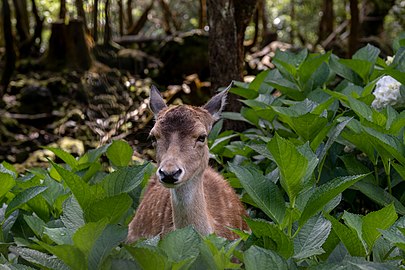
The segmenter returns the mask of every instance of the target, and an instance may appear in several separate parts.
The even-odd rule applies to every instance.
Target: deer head
[[[158,166],[157,177],[164,186],[170,188],[175,188],[195,179],[199,179],[208,165],[209,153],[208,151],[207,138],[213,124],[218,118],[225,104],[227,92],[231,85],[226,90],[216,95],[202,107],[196,107],[187,105],[183,105],[170,107],[166,105],[157,88],[152,85],[150,95],[150,107],[155,116],[156,123],[149,134],[155,138],[156,156]]]

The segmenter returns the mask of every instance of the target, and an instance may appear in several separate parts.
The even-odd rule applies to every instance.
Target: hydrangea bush
[[[401,83],[396,80],[390,76],[383,76],[376,84],[375,90],[373,91],[373,95],[376,97],[372,103],[372,107],[378,110],[380,110],[389,106],[395,107],[399,105],[403,105],[405,102],[405,96],[402,96],[400,91]]]

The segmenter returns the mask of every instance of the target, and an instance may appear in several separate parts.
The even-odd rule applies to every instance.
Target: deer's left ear
[[[153,85],[152,84],[150,91],[150,93],[149,106],[152,111],[156,118],[156,116],[159,112],[161,110],[167,106],[164,101],[158,89]]]
[[[233,82],[231,82],[231,83],[227,88],[210,99],[203,107],[205,109],[212,115],[215,120],[217,120],[220,118],[220,114],[224,108],[226,104],[226,100],[229,89],[233,86]]]

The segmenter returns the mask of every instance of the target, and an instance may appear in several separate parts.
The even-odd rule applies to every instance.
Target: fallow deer
[[[224,106],[227,93],[227,90],[218,94],[202,107],[183,105],[167,107],[158,90],[152,85],[150,95],[150,107],[155,116],[156,123],[149,134],[155,138],[157,169],[156,175],[152,176],[143,198],[129,227],[127,239],[129,243],[141,238],[149,238],[157,235],[162,236],[171,231],[191,225],[202,235],[215,233],[219,236],[233,240],[239,237],[229,229],[231,228],[249,230],[243,218],[246,212],[235,192],[225,179],[208,165],[209,153],[207,138],[213,124],[217,120]]]

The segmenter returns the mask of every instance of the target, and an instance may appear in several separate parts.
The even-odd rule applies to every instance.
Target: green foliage
[[[405,183],[405,140],[404,136],[405,114],[401,107],[388,107],[378,111],[371,106],[374,98],[372,92],[381,76],[390,75],[403,83],[405,52],[402,41],[398,39],[394,63],[387,65],[379,56],[379,50],[371,45],[362,48],[350,59],[340,59],[331,53],[311,54],[305,50],[298,53],[278,52],[273,59],[276,69],[259,73],[251,83],[236,82],[232,92],[240,96],[244,105],[240,113],[225,113],[224,117],[248,122],[252,127],[241,133],[230,131],[220,132],[223,122],[218,121],[208,139],[211,152],[232,185],[240,191],[242,200],[248,205],[250,217],[245,219],[251,230],[247,232],[233,230],[242,237],[234,242],[213,235],[202,236],[191,227],[176,230],[161,238],[144,239],[130,245],[126,244],[127,225],[133,215],[145,182],[154,170],[149,163],[134,165],[132,161],[132,149],[125,141],[116,141],[76,157],[60,149],[48,147],[64,164],[51,161],[48,169],[32,168],[24,174],[18,175],[12,165],[3,162],[0,166],[0,241],[1,263],[8,269],[115,269],[122,268],[145,269],[394,269],[402,268],[405,249]]]

